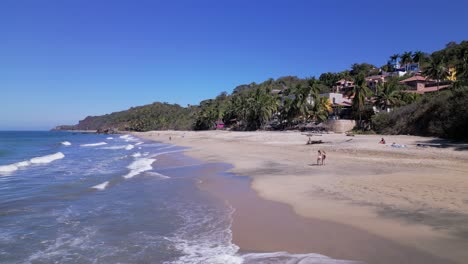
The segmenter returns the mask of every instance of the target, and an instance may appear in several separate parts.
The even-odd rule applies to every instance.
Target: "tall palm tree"
[[[413,53],[412,58],[413,62],[420,64],[424,62],[425,61],[427,57],[425,53],[421,51],[417,51]]]
[[[392,54],[394,55],[390,56],[390,61],[393,61],[391,62],[396,63],[398,59],[400,56],[399,54]]]
[[[364,76],[361,75],[357,77],[355,81],[355,85],[352,90],[348,93],[349,96],[353,95],[354,96],[352,100],[352,107],[354,111],[358,113],[359,121],[358,125],[362,128],[362,113],[365,109],[366,100],[369,95],[370,97],[371,91],[368,87],[367,87]]]
[[[427,67],[424,69],[423,74],[425,76],[436,80],[437,84],[437,91],[439,91],[440,83],[441,80],[446,80],[450,75],[450,73],[448,69],[445,65],[442,60],[436,60],[432,58],[431,58]]]
[[[412,62],[412,52],[410,51],[406,52],[404,52],[400,57],[401,60],[400,61],[402,65],[406,65]]]
[[[374,105],[378,107],[382,110],[386,110],[390,107],[392,106],[394,107],[400,104],[399,91],[398,86],[393,82],[385,82],[387,83],[379,84],[377,87],[377,94],[375,100]]]

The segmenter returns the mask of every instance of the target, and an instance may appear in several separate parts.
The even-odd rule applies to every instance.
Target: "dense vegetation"
[[[82,130],[104,130],[108,129],[115,130],[126,130],[137,131],[160,130],[170,129],[185,130],[190,130],[194,121],[194,118],[197,112],[195,107],[189,107],[185,108],[180,106],[166,103],[153,103],[153,104],[131,108],[125,111],[117,112],[100,116],[89,116],[79,122],[77,125],[73,126],[73,129]]]
[[[427,95],[414,103],[403,107],[398,108],[389,113],[383,113],[376,115],[372,118],[373,127],[376,132],[384,134],[405,134],[440,137],[461,140],[468,140],[468,87],[454,88],[456,89],[441,91],[439,94]]]
[[[459,44],[451,42],[443,49],[430,54],[419,51],[392,55],[386,64],[379,67],[366,63],[355,63],[347,70],[335,73],[331,72],[323,73],[317,78],[301,78],[290,76],[267,80],[259,84],[255,83],[241,85],[235,88],[231,94],[224,92],[215,98],[202,101],[199,105],[186,107],[164,103],[156,103],[106,115],[86,118],[70,128],[77,129],[110,129],[142,131],[164,129],[186,130],[191,129],[199,130],[214,129],[216,125],[222,123],[227,127],[238,130],[283,129],[303,127],[307,124],[317,124],[336,114],[336,107],[333,111],[330,101],[318,95],[327,92],[335,92],[337,80],[345,79],[355,83],[344,95],[352,99],[350,111],[346,117],[357,119],[358,129],[365,130],[373,129],[380,133],[398,133],[435,136],[462,139],[466,139],[462,132],[467,125],[467,88],[462,88],[468,85],[468,41],[464,41]],[[422,96],[418,94],[405,92],[409,88],[398,82],[410,76],[394,77],[372,90],[366,84],[365,77],[397,70],[395,65],[406,66],[417,63],[424,76],[437,81],[437,87],[443,82],[452,84],[450,90]],[[375,109],[382,110],[376,115]]]

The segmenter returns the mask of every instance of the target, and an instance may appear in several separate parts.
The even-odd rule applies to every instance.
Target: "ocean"
[[[197,182],[210,165],[189,158],[183,155],[184,148],[173,145],[145,141],[130,135],[106,135],[63,132],[0,132],[0,263],[209,263],[352,263],[348,261],[335,260],[318,254],[290,254],[283,252],[260,253],[250,252],[239,252],[239,247],[232,243],[231,223],[234,210],[227,202],[197,188]]]

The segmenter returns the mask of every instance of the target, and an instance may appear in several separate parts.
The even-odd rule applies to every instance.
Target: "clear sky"
[[[176,103],[185,106],[217,95],[223,91],[231,92],[236,85],[289,75],[302,77],[319,76],[321,72],[345,70],[354,62],[367,62],[382,66],[391,54],[417,50],[429,52],[443,48],[450,41],[468,40],[468,1],[347,1],[334,1],[210,0],[177,1],[61,0],[0,0],[0,129],[47,129],[60,124],[74,124],[88,115],[99,115],[157,101]]]

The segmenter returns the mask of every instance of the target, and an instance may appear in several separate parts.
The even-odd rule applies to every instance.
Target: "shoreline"
[[[467,160],[466,152],[450,149],[416,148],[414,143],[433,139],[404,136],[391,136],[387,142],[396,141],[400,144],[406,144],[409,148],[397,149],[376,144],[380,136],[357,136],[352,138],[336,134],[324,135],[320,137],[327,143],[319,145],[305,145],[306,137],[297,132],[236,132],[216,131],[200,132],[166,131],[155,131],[143,133],[133,133],[139,137],[192,148],[185,152],[190,156],[208,162],[225,162],[233,164],[234,168],[229,171],[237,175],[248,175],[252,177],[251,188],[263,199],[288,205],[294,213],[303,217],[348,226],[394,242],[402,246],[461,263],[466,257],[467,238],[462,235],[466,227],[463,223],[467,209],[467,202],[463,200],[467,179],[463,176],[468,170],[462,163]],[[319,147],[327,150],[327,166],[311,166],[311,158]],[[431,191],[433,197],[423,195],[425,191]],[[241,248],[248,248],[245,242],[239,242]],[[449,175],[441,178],[441,172]],[[447,190],[435,191],[443,187]],[[440,159],[442,153],[446,158]]]

